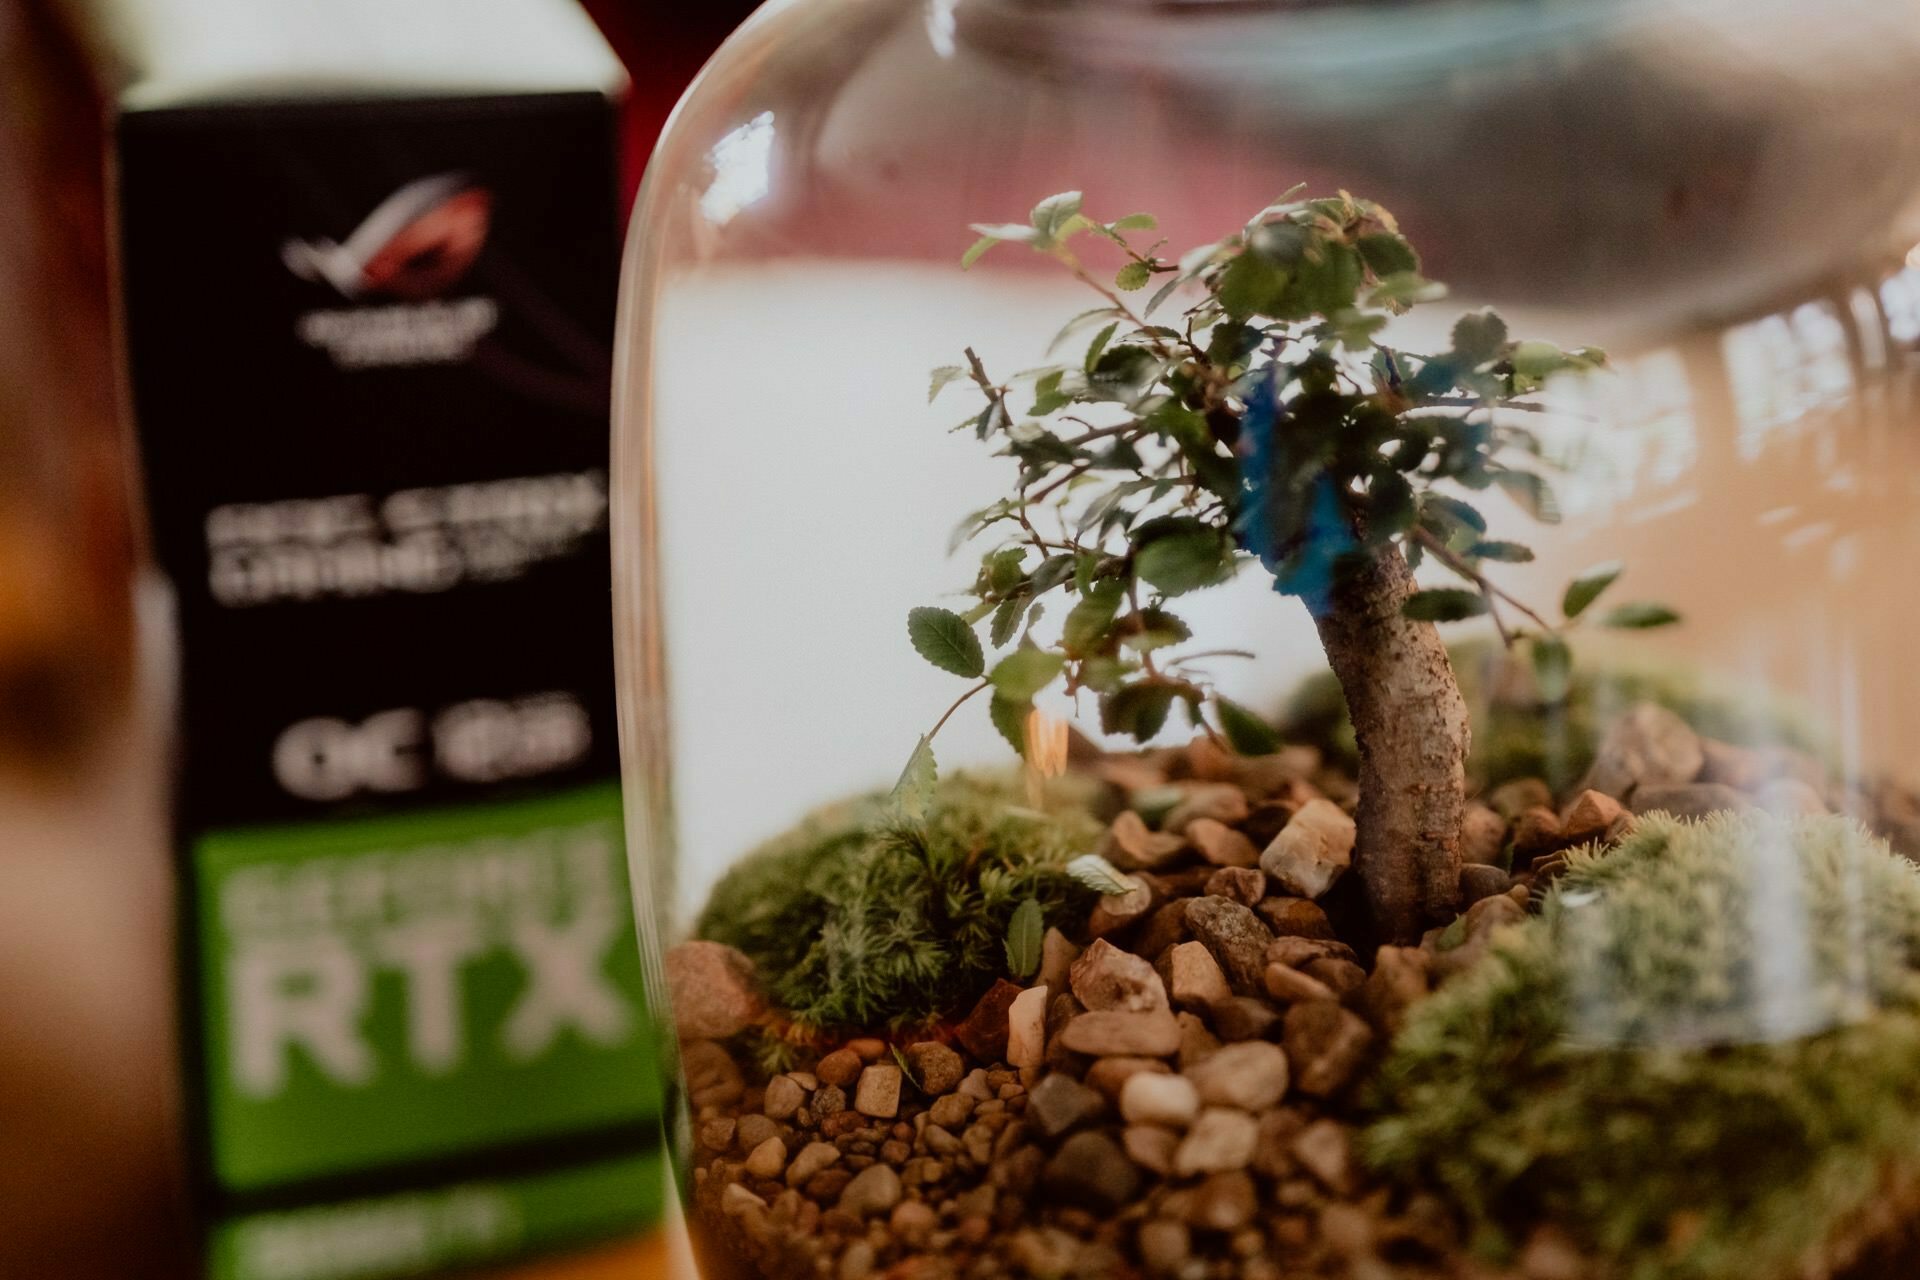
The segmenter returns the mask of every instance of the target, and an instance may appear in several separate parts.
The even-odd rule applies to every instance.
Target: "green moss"
[[[697,925],[698,936],[737,947],[754,961],[767,995],[777,1009],[807,1029],[910,1029],[965,1010],[995,979],[1006,975],[1005,941],[1009,919],[1024,900],[1037,899],[1048,921],[1084,915],[1092,896],[1060,870],[1069,859],[1092,848],[1100,832],[1075,784],[1054,783],[1058,801],[1048,813],[1034,811],[1010,782],[959,776],[942,783],[924,823],[898,822],[879,796],[826,809],[746,858],[719,883]]]
[[[1920,1176],[1920,873],[1844,818],[1782,819],[1752,812],[1691,823],[1651,818],[1611,857],[1578,852],[1538,918],[1504,931],[1487,958],[1415,1010],[1377,1080],[1380,1117],[1367,1133],[1367,1156],[1383,1173],[1444,1194],[1474,1226],[1478,1244],[1495,1254],[1513,1249],[1533,1224],[1552,1220],[1635,1280],[1751,1280],[1794,1273],[1862,1221],[1890,1179]]]
[[[1684,667],[1576,663],[1566,699],[1553,704],[1537,698],[1526,666],[1491,642],[1472,642],[1449,650],[1472,720],[1471,778],[1487,788],[1520,777],[1542,777],[1558,792],[1571,787],[1586,773],[1601,735],[1614,717],[1637,703],[1651,701],[1672,709],[1702,734],[1735,744],[1784,746],[1820,754],[1823,744],[1804,713],[1786,703]],[[1292,696],[1282,721],[1284,734],[1291,741],[1315,744],[1351,768],[1357,756],[1353,735],[1340,687],[1329,672],[1305,680]]]

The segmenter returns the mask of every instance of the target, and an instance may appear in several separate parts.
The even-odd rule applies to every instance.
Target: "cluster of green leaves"
[[[697,925],[697,936],[736,947],[753,960],[770,1003],[802,1031],[914,1029],[963,1012],[999,977],[1029,977],[1039,966],[1039,942],[1048,923],[1082,917],[1096,895],[1070,869],[1076,856],[1100,834],[1084,792],[1062,787],[1046,813],[1025,807],[1023,795],[1004,782],[957,776],[939,782],[910,821],[877,797],[828,809],[742,860],[717,886]]]
[[[1184,646],[1193,636],[1176,609],[1180,598],[1227,581],[1247,559],[1265,564],[1279,588],[1326,609],[1333,583],[1354,556],[1388,552],[1444,565],[1464,585],[1420,590],[1405,605],[1413,618],[1442,622],[1489,615],[1508,643],[1529,642],[1544,675],[1565,671],[1568,652],[1561,632],[1583,618],[1620,569],[1603,565],[1568,585],[1561,619],[1551,623],[1495,587],[1487,567],[1532,559],[1528,547],[1489,536],[1487,517],[1464,495],[1498,488],[1543,522],[1558,519],[1538,436],[1521,423],[1550,378],[1600,369],[1603,353],[1515,339],[1490,311],[1462,316],[1445,351],[1425,356],[1384,344],[1392,317],[1445,293],[1420,274],[1418,255],[1383,207],[1351,196],[1281,200],[1229,237],[1172,261],[1132,237],[1156,225],[1147,214],[1101,223],[1085,215],[1078,192],[1042,201],[1023,225],[981,226],[968,266],[999,244],[1021,244],[1053,258],[1103,299],[1064,328],[1053,351],[1091,329],[1084,352],[999,381],[971,349],[964,364],[934,371],[931,396],[970,383],[984,403],[960,425],[1018,464],[1016,493],[968,516],[955,541],[988,540],[966,609],[918,608],[908,617],[911,643],[934,666],[974,682],[962,699],[990,692],[992,720],[1018,751],[1034,697],[1056,683],[1097,696],[1103,730],[1147,741],[1180,705],[1197,727],[1211,701],[1222,729],[1259,736],[1258,718],[1217,700]],[[1605,625],[1638,628],[1675,620],[1662,606],[1629,604],[1605,614]],[[1092,240],[1122,260],[1110,284],[1089,269],[1076,246]],[[1061,600],[1058,626],[1038,630],[1048,600]],[[1190,304],[1167,323],[1151,318],[1176,297]],[[1143,307],[1128,297],[1161,282]]]
[[[1474,1227],[1480,1247],[1509,1256],[1540,1222],[1556,1223],[1608,1264],[1598,1273],[1640,1280],[1754,1280],[1823,1273],[1815,1263],[1884,1195],[1890,1173],[1911,1184],[1920,1165],[1920,871],[1843,817],[1787,819],[1751,812],[1692,823],[1652,816],[1612,855],[1579,850],[1538,917],[1504,931],[1488,955],[1414,1010],[1376,1081],[1378,1114],[1364,1149],[1380,1171],[1450,1200]]]

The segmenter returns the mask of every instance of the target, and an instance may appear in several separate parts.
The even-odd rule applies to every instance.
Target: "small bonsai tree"
[[[1545,682],[1564,683],[1570,655],[1562,633],[1620,573],[1617,564],[1596,568],[1567,587],[1560,622],[1551,622],[1494,584],[1488,566],[1532,559],[1526,546],[1489,537],[1486,516],[1462,495],[1498,487],[1541,522],[1558,518],[1537,438],[1522,422],[1550,377],[1599,369],[1603,353],[1515,339],[1491,311],[1462,316],[1445,352],[1417,355],[1381,341],[1393,316],[1443,295],[1385,208],[1357,198],[1282,199],[1229,238],[1172,261],[1132,240],[1155,225],[1146,214],[1097,223],[1071,192],[1041,202],[1026,225],[984,226],[965,266],[999,244],[1023,244],[1055,259],[1101,298],[1061,334],[1094,331],[1083,357],[998,379],[970,349],[963,364],[934,371],[932,393],[970,381],[985,403],[961,425],[1018,463],[1017,491],[968,517],[959,538],[991,537],[966,612],[928,607],[910,613],[910,641],[933,664],[974,682],[934,728],[970,697],[989,692],[992,720],[1022,752],[1034,697],[1054,682],[1097,696],[1104,731],[1151,740],[1178,705],[1249,753],[1274,749],[1265,720],[1214,695],[1194,661],[1214,654],[1178,652],[1192,634],[1173,606],[1181,596],[1220,584],[1251,560],[1308,607],[1351,713],[1360,759],[1357,864],[1378,936],[1405,941],[1456,901],[1469,717],[1435,624],[1485,615],[1509,644],[1526,644]],[[1125,255],[1112,286],[1089,271],[1074,246],[1092,235]],[[916,749],[901,782],[905,796],[925,795],[934,771],[929,734]],[[1604,619],[1613,626],[1657,626],[1675,617],[1659,605],[1625,605]],[[1461,585],[1420,589],[1413,573],[1428,558],[1452,572]],[[1034,625],[1052,596],[1068,599],[1062,624],[1044,638]],[[1189,288],[1188,307],[1166,324],[1150,317]],[[1128,298],[1159,279],[1159,292],[1139,310]],[[1005,655],[990,666],[976,627]]]

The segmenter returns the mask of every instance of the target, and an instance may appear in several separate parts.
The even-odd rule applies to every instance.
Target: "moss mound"
[[[1449,652],[1473,721],[1469,776],[1487,788],[1519,777],[1540,777],[1558,792],[1573,786],[1590,768],[1597,744],[1614,717],[1640,702],[1653,702],[1673,710],[1702,735],[1738,745],[1790,747],[1822,756],[1823,744],[1805,715],[1784,703],[1680,667],[1638,667],[1576,661],[1565,698],[1553,703],[1541,699],[1528,666],[1491,642],[1473,642],[1453,647]],[[1343,696],[1331,673],[1310,677],[1296,690],[1282,718],[1283,734],[1291,741],[1313,743],[1350,768],[1358,758]]]
[[[1782,819],[1754,812],[1688,823],[1652,817],[1610,857],[1581,850],[1537,917],[1502,933],[1486,959],[1417,1008],[1383,1068],[1366,1154],[1384,1173],[1445,1194],[1474,1226],[1477,1246],[1496,1254],[1512,1251],[1534,1223],[1553,1221],[1632,1280],[1672,1277],[1723,1280],[1823,1273],[1845,1260],[1890,1194],[1912,1195],[1920,1170],[1920,872],[1844,818]]]
[[[804,1030],[911,1029],[966,1010],[1007,968],[1006,941],[1011,915],[1029,898],[1039,901],[1046,922],[1085,914],[1094,896],[1061,870],[1070,859],[1091,849],[1100,833],[1085,797],[1071,781],[1053,784],[1057,799],[1046,813],[1031,809],[1011,781],[958,776],[942,783],[923,823],[897,821],[881,796],[826,809],[747,857],[719,883],[697,925],[697,936],[736,947],[755,962],[771,1004]]]

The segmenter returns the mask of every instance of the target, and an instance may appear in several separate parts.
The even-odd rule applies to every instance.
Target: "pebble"
[[[888,1055],[889,1050],[887,1042],[881,1039],[872,1037],[850,1039],[844,1047],[852,1051],[865,1062],[874,1062]]]
[[[1221,1041],[1232,1043],[1259,1040],[1270,1036],[1279,1025],[1281,1014],[1266,1000],[1248,996],[1236,996],[1215,1006],[1209,1013],[1213,1031]]]
[[[1204,887],[1205,895],[1225,897],[1251,907],[1260,902],[1266,894],[1267,880],[1264,873],[1254,868],[1224,867],[1212,873]]]
[[[1194,1191],[1187,1214],[1187,1221],[1197,1228],[1220,1233],[1234,1232],[1252,1221],[1257,1208],[1257,1194],[1252,1178],[1244,1171],[1234,1170],[1214,1174],[1204,1180]]]
[[[1125,1085],[1134,1075],[1146,1072],[1163,1075],[1172,1073],[1170,1067],[1160,1059],[1134,1056],[1102,1057],[1089,1067],[1085,1075],[1085,1082],[1109,1099],[1117,1102],[1124,1091]]]
[[[837,1203],[839,1208],[865,1217],[891,1212],[901,1201],[903,1190],[898,1172],[889,1164],[876,1163],[854,1176],[841,1193]]]
[[[1305,973],[1319,980],[1333,991],[1337,997],[1344,998],[1364,985],[1367,976],[1366,971],[1354,961],[1343,957],[1325,956],[1308,961],[1302,968]]]
[[[1147,1012],[1166,1009],[1168,1005],[1166,990],[1150,962],[1101,938],[1094,941],[1073,965],[1069,974],[1072,993],[1087,1010],[1113,1010]]]
[[[983,1068],[976,1068],[964,1076],[956,1092],[977,1102],[983,1102],[992,1098],[996,1087],[990,1083],[988,1072]]]
[[[778,1178],[786,1168],[787,1151],[785,1142],[777,1136],[768,1138],[753,1148],[744,1163],[745,1171],[757,1178],[766,1179]]]
[[[1825,815],[1829,812],[1826,802],[1812,786],[1796,778],[1780,778],[1767,783],[1754,792],[1754,803],[1766,812],[1785,817]]]
[[[865,1064],[861,1056],[849,1049],[841,1048],[822,1057],[815,1068],[818,1078],[828,1084],[836,1086],[844,1086],[856,1080]]]
[[[1334,929],[1324,910],[1318,904],[1303,898],[1280,896],[1270,896],[1259,902],[1255,909],[1259,917],[1276,937],[1295,937],[1333,941],[1336,937]]]
[[[1176,1017],[1181,1037],[1178,1052],[1179,1065],[1184,1070],[1220,1050],[1221,1043],[1202,1019],[1192,1014],[1182,1013]]]
[[[1523,778],[1509,781],[1495,788],[1488,796],[1487,803],[1498,815],[1510,823],[1522,813],[1533,808],[1551,808],[1553,804],[1552,791],[1544,781],[1538,778]]]
[[[771,1137],[782,1135],[779,1123],[761,1113],[749,1112],[739,1118],[736,1140],[741,1150],[750,1151]]]
[[[1131,949],[1144,956],[1157,957],[1170,947],[1189,940],[1192,936],[1186,922],[1187,907],[1193,898],[1176,898],[1154,909],[1137,933]]]
[[[1259,1112],[1276,1105],[1286,1093],[1289,1081],[1289,1062],[1280,1046],[1258,1041],[1227,1045],[1184,1073],[1200,1101],[1208,1105],[1230,1107],[1249,1112]]]
[[[1381,946],[1376,954],[1374,969],[1361,989],[1360,1004],[1374,1028],[1386,1037],[1396,1034],[1404,1024],[1408,1012],[1429,994],[1430,956],[1423,949],[1409,947]]]
[[[845,1111],[847,1104],[845,1092],[838,1086],[823,1083],[813,1094],[809,1104],[809,1108],[817,1120],[829,1118]]]
[[[1200,1109],[1201,1095],[1194,1081],[1186,1076],[1140,1072],[1131,1076],[1121,1090],[1119,1103],[1122,1116],[1132,1125],[1157,1125],[1182,1130],[1195,1119]]]
[[[1256,992],[1262,989],[1267,949],[1273,936],[1248,907],[1223,897],[1206,896],[1190,900],[1186,913],[1186,922],[1194,937],[1206,946],[1220,966],[1231,987],[1242,993]]]
[[[1045,1139],[1052,1140],[1101,1117],[1107,1110],[1106,1099],[1098,1092],[1065,1073],[1054,1073],[1042,1080],[1029,1095],[1025,1116],[1028,1124]]]
[[[1087,1130],[1071,1135],[1044,1167],[1040,1182],[1049,1194],[1064,1202],[1103,1212],[1111,1211],[1132,1201],[1139,1189],[1139,1175],[1135,1165],[1112,1138],[1097,1130]]]
[[[799,1187],[811,1180],[814,1176],[838,1162],[842,1156],[841,1150],[831,1143],[813,1142],[802,1148],[789,1165],[786,1172],[786,1183],[792,1187]]]
[[[876,1261],[876,1251],[871,1243],[863,1239],[851,1243],[841,1257],[838,1269],[838,1280],[867,1280],[874,1268]]]
[[[1041,964],[1036,984],[1056,992],[1068,990],[1071,967],[1082,951],[1057,928],[1049,927],[1043,939]]]
[[[934,1041],[926,1041],[911,1045],[903,1053],[920,1089],[928,1096],[935,1097],[948,1093],[958,1084],[965,1071],[964,1063],[959,1054],[944,1044]]]
[[[1460,894],[1462,905],[1467,906],[1486,898],[1503,894],[1511,887],[1511,879],[1507,872],[1495,865],[1469,863],[1462,866],[1460,881]]]
[[[1230,997],[1232,993],[1222,970],[1205,945],[1199,942],[1185,942],[1172,947],[1168,953],[1166,986],[1170,989],[1173,1003],[1182,1009],[1199,1013]]]
[[[764,1094],[763,1109],[765,1114],[775,1120],[786,1120],[794,1116],[806,1100],[805,1090],[788,1075],[780,1075],[770,1081]]]
[[[1331,1119],[1321,1119],[1306,1126],[1292,1141],[1289,1149],[1298,1163],[1336,1194],[1349,1195],[1355,1190],[1356,1180],[1349,1133],[1343,1125]]]
[[[1209,1107],[1202,1110],[1175,1150],[1174,1167],[1176,1175],[1181,1177],[1243,1169],[1251,1162],[1257,1145],[1258,1129],[1255,1119],[1245,1112],[1223,1107]]]
[[[696,1110],[711,1106],[727,1106],[739,1101],[745,1090],[744,1078],[732,1055],[722,1046],[712,1041],[697,1040],[683,1042],[681,1063],[689,1100]]]
[[[1134,1125],[1123,1131],[1122,1139],[1126,1155],[1140,1167],[1164,1177],[1172,1173],[1175,1152],[1179,1144],[1179,1136],[1175,1131],[1155,1125]]]
[[[1152,888],[1136,877],[1127,877],[1131,886],[1125,893],[1102,896],[1090,913],[1087,925],[1090,936],[1099,937],[1116,932],[1146,915],[1153,905]]]
[[[909,1244],[919,1245],[939,1224],[938,1213],[930,1206],[920,1201],[906,1200],[896,1206],[889,1220],[889,1229],[894,1236]]]
[[[683,1040],[722,1040],[743,1032],[764,1014],[764,1005],[754,985],[753,963],[740,951],[717,942],[695,940],[681,943],[667,950],[664,962],[670,1001],[678,1033]]]
[[[1513,825],[1512,843],[1514,865],[1518,867],[1558,849],[1564,844],[1559,816],[1549,807],[1536,807],[1520,813]]]
[[[1192,1257],[1190,1232],[1184,1222],[1162,1218],[1155,1218],[1142,1223],[1135,1240],[1143,1263],[1152,1274],[1167,1277],[1176,1277],[1184,1274]]]
[[[1561,832],[1563,840],[1569,844],[1583,844],[1604,838],[1613,824],[1626,810],[1613,796],[1588,788],[1570,803],[1561,816]]]
[[[968,1016],[955,1030],[955,1038],[976,1060],[990,1062],[1003,1060],[1006,1051],[1008,1034],[1008,1010],[1023,988],[1001,978],[982,996]]]
[[[1493,808],[1484,803],[1474,802],[1469,804],[1463,817],[1460,845],[1463,865],[1494,865],[1501,861],[1505,847],[1507,832],[1507,820]]]
[[[1293,1005],[1285,1015],[1282,1044],[1293,1073],[1294,1086],[1307,1095],[1325,1099],[1339,1092],[1350,1081],[1372,1047],[1374,1034],[1363,1018],[1331,1001],[1312,1001]]]
[[[1349,867],[1357,833],[1353,818],[1330,800],[1314,799],[1302,807],[1261,855],[1261,868],[1287,893],[1315,900],[1325,894]]]
[[[1117,867],[1125,871],[1150,870],[1165,864],[1178,856],[1185,847],[1185,840],[1181,836],[1151,831],[1140,813],[1130,809],[1121,813],[1110,826],[1103,848],[1104,855]]]
[[[1246,794],[1239,786],[1222,783],[1189,785],[1182,801],[1168,814],[1163,824],[1165,830],[1176,833],[1185,832],[1196,820],[1209,820],[1231,827],[1246,820],[1249,815],[1249,804]]]
[[[862,1115],[878,1118],[892,1118],[898,1114],[902,1087],[903,1074],[898,1065],[875,1063],[865,1067],[860,1075],[854,1105],[855,1110]]]
[[[1045,1062],[1047,1046],[1046,1027],[1049,987],[1038,985],[1025,990],[1012,1002],[1007,1011],[1008,1028],[1006,1061],[1015,1068],[1037,1068]]]
[[[721,1211],[729,1216],[740,1216],[754,1209],[764,1210],[768,1207],[763,1199],[738,1183],[731,1183],[725,1187],[721,1194]]]
[[[1318,979],[1296,969],[1277,963],[1270,963],[1266,971],[1264,981],[1269,996],[1280,1003],[1291,1004],[1304,1001],[1337,999],[1335,993]]]
[[[1649,702],[1634,706],[1611,725],[1601,740],[1585,786],[1613,796],[1626,796],[1637,786],[1664,786],[1691,783],[1705,766],[1705,754],[1699,737],[1684,719],[1671,710]]]
[[[724,1152],[732,1147],[736,1134],[737,1122],[733,1117],[713,1117],[702,1122],[699,1127],[699,1140],[701,1145],[714,1152]]]
[[[1187,839],[1208,863],[1225,868],[1257,868],[1259,863],[1259,850],[1245,834],[1220,822],[1207,818],[1198,818],[1188,825],[1185,834]]]
[[[1060,1033],[1059,1040],[1067,1050],[1096,1057],[1117,1056],[1163,1057],[1178,1052],[1181,1041],[1180,1025],[1169,1011],[1164,1009],[1151,1012],[1098,1011],[1081,1014],[1069,1021]]]
[[[930,1124],[952,1129],[964,1124],[972,1112],[975,1100],[957,1092],[934,1100],[927,1114]]]

